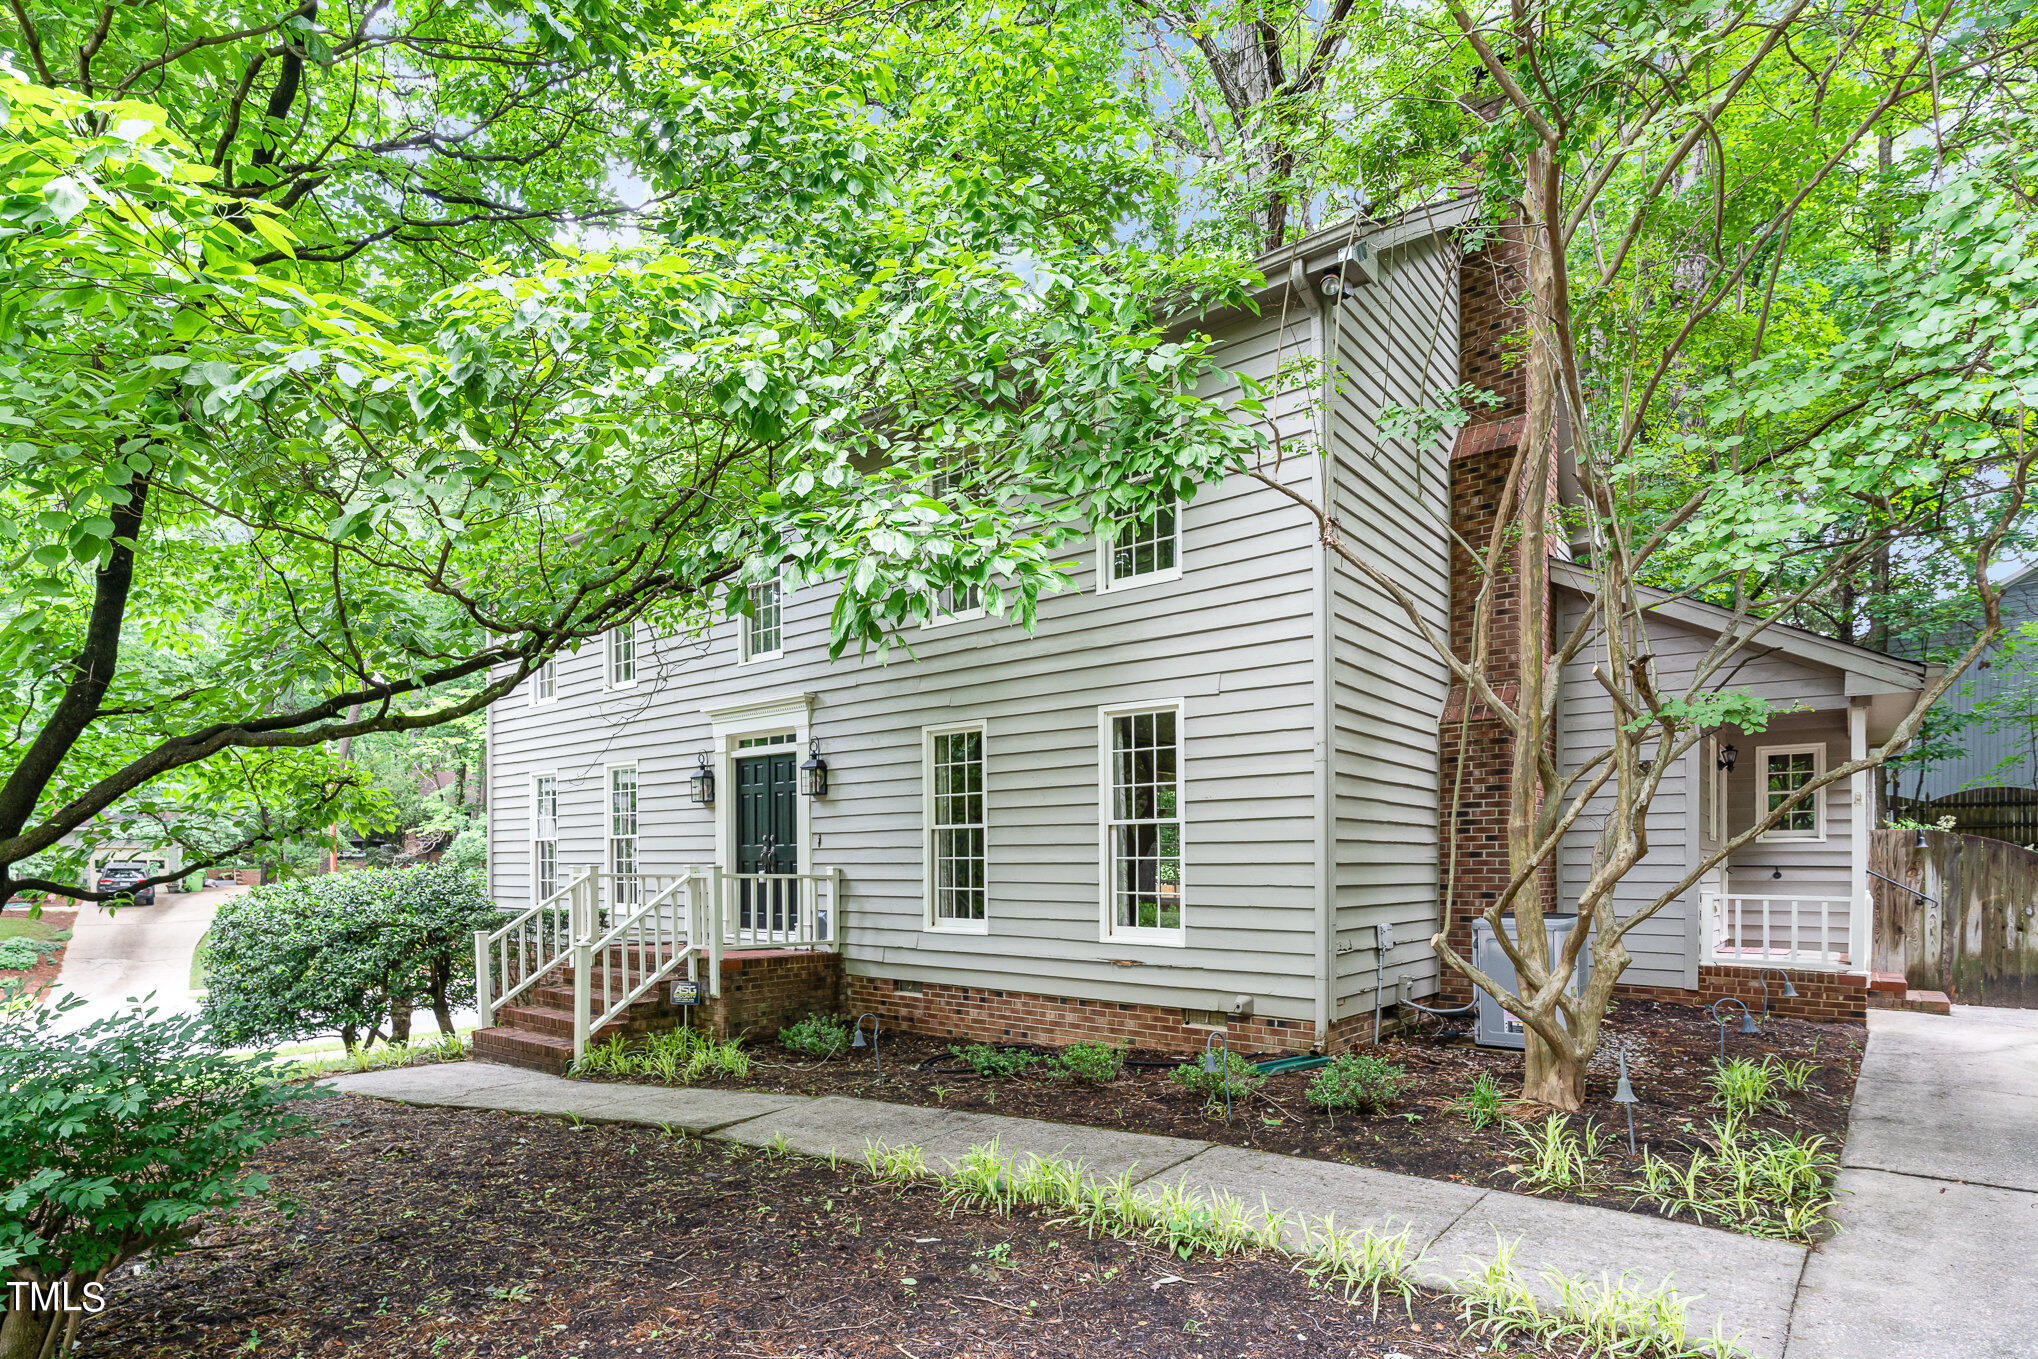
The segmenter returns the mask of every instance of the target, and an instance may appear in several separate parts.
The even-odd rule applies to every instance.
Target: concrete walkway
[[[1840,1232],[1811,1255],[1790,1329],[1789,1359],[1881,1359],[1894,1355],[1946,1356],[1950,1359],[2027,1359],[2038,1354],[2038,1011],[1955,1007],[1949,1018],[1874,1010],[1838,1182]]]
[[[860,1159],[870,1143],[919,1146],[930,1161],[950,1164],[971,1147],[998,1139],[1004,1156],[1055,1155],[1083,1162],[1092,1174],[1225,1192],[1292,1217],[1331,1215],[1341,1229],[1407,1230],[1422,1251],[1418,1274],[1445,1288],[1493,1259],[1500,1241],[1516,1242],[1515,1267],[1531,1281],[1547,1270],[1597,1280],[1628,1275],[1633,1286],[1651,1289],[1667,1281],[1690,1300],[1689,1324],[1700,1334],[1719,1328],[1759,1359],[1780,1359],[1806,1251],[1799,1247],[1661,1219],[1337,1164],[1218,1146],[1203,1142],[831,1096],[823,1098],[578,1082],[491,1064],[464,1062],[345,1075],[329,1081],[340,1090],[408,1103],[642,1123],[760,1146],[780,1140],[802,1153]]]
[[[65,1016],[64,1027],[73,1029],[126,1008],[127,999],[153,996],[151,1003],[167,1015],[193,1012],[197,1007],[190,986],[193,953],[221,903],[249,888],[226,885],[184,895],[158,890],[157,905],[127,905],[111,911],[101,904],[81,902],[55,989],[80,995],[88,1004]]]

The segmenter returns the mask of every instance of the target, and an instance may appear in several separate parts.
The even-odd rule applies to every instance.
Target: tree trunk
[[[0,1317],[0,1359],[40,1359],[53,1328],[60,1327],[64,1318],[57,1312],[22,1309],[17,1310],[10,1305],[4,1317]]]
[[[1569,1112],[1582,1110],[1584,1099],[1584,1066],[1550,1045],[1530,1029],[1526,1035],[1523,1098]]]
[[[406,996],[392,997],[390,1009],[390,1042],[399,1045],[408,1044],[413,1006],[413,998]]]

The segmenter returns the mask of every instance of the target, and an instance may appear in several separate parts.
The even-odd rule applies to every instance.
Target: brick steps
[[[1871,1008],[1938,1015],[1950,1015],[1951,999],[1943,992],[1907,988],[1900,994],[1879,991],[1871,994],[1869,1004]]]

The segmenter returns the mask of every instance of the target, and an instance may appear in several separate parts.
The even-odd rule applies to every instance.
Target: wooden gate
[[[1997,839],[1948,831],[1876,830],[1871,840],[1870,869],[1903,886],[1871,877],[1874,912],[1873,969],[1902,973],[1912,988],[1941,991],[1963,1004],[2038,1008],[2038,853]]]

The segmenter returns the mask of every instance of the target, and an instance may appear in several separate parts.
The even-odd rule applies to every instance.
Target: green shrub
[[[1600,1176],[1599,1162],[1606,1142],[1596,1124],[1584,1120],[1581,1133],[1563,1113],[1551,1113],[1540,1125],[1514,1125],[1518,1139],[1516,1154],[1522,1158],[1522,1172],[1516,1186],[1536,1192],[1575,1192],[1593,1185]]]
[[[25,938],[11,937],[0,940],[0,969],[25,970],[37,966],[42,956],[41,951]]]
[[[1508,1102],[1492,1073],[1481,1073],[1465,1093],[1452,1099],[1447,1106],[1451,1111],[1458,1113],[1477,1131],[1501,1122]]]
[[[491,901],[466,875],[439,865],[397,870],[368,870],[269,884],[222,903],[201,951],[208,985],[203,1012],[225,1042],[257,1044],[337,1033],[350,1050],[383,1037],[408,1043],[412,1010],[429,1007],[443,1033],[452,1033],[452,1010],[474,1003],[473,934],[494,927],[501,917]]]
[[[964,1046],[952,1046],[950,1053],[979,1076],[992,1079],[1007,1079],[1020,1075],[1027,1067],[1042,1059],[1033,1054],[981,1044]]]
[[[197,1016],[156,1021],[139,1008],[93,1022],[75,1033],[59,1033],[56,1020],[76,1003],[0,1014],[0,1276],[48,1287],[66,1281],[73,1303],[83,1300],[83,1287],[130,1259],[179,1242],[193,1233],[200,1215],[230,1208],[267,1185],[245,1165],[264,1145],[307,1130],[288,1105],[297,1098],[318,1094],[278,1083],[283,1073],[270,1059],[223,1055]],[[29,1307],[9,1311],[0,1323],[0,1354],[62,1353],[65,1341],[51,1331],[78,1317]]]
[[[1207,1104],[1221,1104],[1225,1098],[1227,1086],[1234,1101],[1250,1095],[1266,1082],[1268,1077],[1242,1056],[1225,1052],[1217,1054],[1221,1059],[1218,1071],[1204,1072],[1200,1058],[1179,1065],[1171,1072],[1171,1079],[1176,1083],[1204,1095]]]
[[[651,1078],[670,1085],[686,1085],[707,1077],[724,1076],[739,1080],[749,1077],[751,1061],[737,1039],[720,1039],[688,1029],[675,1029],[657,1033],[631,1044],[618,1034],[601,1043],[591,1045],[574,1069],[575,1076],[604,1075]]]
[[[1307,1102],[1331,1111],[1345,1110],[1384,1112],[1407,1083],[1405,1067],[1368,1055],[1345,1053],[1319,1069],[1305,1091]]]
[[[1091,1083],[1106,1083],[1118,1078],[1122,1071],[1129,1043],[1118,1045],[1090,1042],[1076,1042],[1064,1048],[1052,1059],[1062,1073],[1076,1080]]]
[[[816,1013],[778,1031],[777,1040],[782,1047],[797,1054],[824,1060],[841,1056],[849,1050],[850,1034],[844,1021],[838,1016]]]
[[[1711,1221],[1748,1234],[1813,1243],[1824,1230],[1838,1161],[1823,1137],[1789,1137],[1752,1131],[1735,1116],[1711,1124],[1713,1152],[1696,1151],[1683,1166],[1645,1151],[1642,1166],[1646,1198],[1672,1218],[1688,1213],[1699,1222]]]
[[[1780,1112],[1786,1108],[1784,1101],[1773,1093],[1775,1086],[1787,1081],[1787,1072],[1769,1056],[1758,1063],[1741,1057],[1723,1062],[1717,1061],[1706,1081],[1711,1090],[1711,1103],[1723,1109],[1732,1117],[1766,1110]]]

